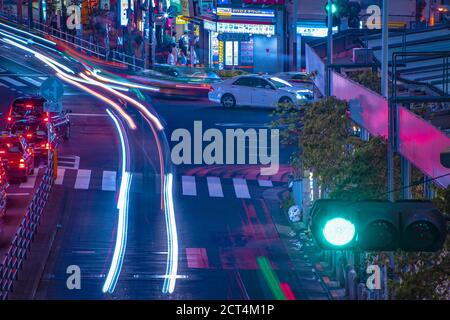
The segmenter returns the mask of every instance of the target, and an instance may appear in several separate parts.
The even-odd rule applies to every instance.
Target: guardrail
[[[19,276],[19,271],[21,270],[31,248],[32,243],[38,230],[50,193],[54,180],[55,153],[53,151],[50,155],[47,168],[36,192],[32,200],[27,209],[25,216],[20,225],[0,266],[0,300],[7,300],[9,293],[13,291],[15,281],[17,281]]]

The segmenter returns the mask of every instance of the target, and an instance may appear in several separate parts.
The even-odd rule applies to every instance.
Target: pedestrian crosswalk
[[[0,85],[7,86],[11,86],[11,85],[15,87],[21,88],[29,86],[40,87],[42,84],[48,77],[33,75],[26,75],[22,76],[16,75],[4,75],[0,74]]]
[[[213,176],[201,177],[183,175],[181,178],[181,192],[183,196],[191,196],[189,197],[201,196],[205,194],[210,197],[215,198],[225,198],[232,197],[240,199],[251,199],[252,197],[249,186],[253,182],[243,178],[235,178],[227,179]],[[258,180],[258,186],[262,188],[270,188],[274,186],[272,181],[268,180]],[[206,189],[204,186],[206,183]]]
[[[116,191],[117,187],[117,171],[100,170],[78,169],[58,168],[57,173],[57,177],[55,180],[55,185],[60,185],[68,188],[72,188],[78,190],[93,190],[112,191]]]

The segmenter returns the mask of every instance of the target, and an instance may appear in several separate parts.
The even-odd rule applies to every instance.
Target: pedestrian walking
[[[187,58],[183,50],[180,50],[180,55],[178,60],[178,64],[182,66],[186,66],[187,62]]]
[[[180,38],[179,41],[179,47],[184,53],[186,57],[188,55],[189,39],[188,33],[186,30]]]

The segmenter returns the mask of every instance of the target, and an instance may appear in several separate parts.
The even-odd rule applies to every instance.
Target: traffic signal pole
[[[331,66],[333,62],[333,39],[332,35],[333,21],[332,4],[333,6],[332,0],[328,0],[328,8],[327,12],[328,18],[328,34],[327,57],[327,67],[325,71],[326,71],[326,90],[325,95],[328,97],[332,95],[332,75]]]
[[[388,200],[394,201],[394,164],[395,138],[395,116],[396,108],[393,104],[389,102],[389,93],[388,86],[389,82],[388,75],[388,52],[389,48],[388,45],[389,29],[388,23],[389,15],[389,0],[383,0],[382,25],[382,55],[381,78],[381,93],[388,101],[388,110],[389,108],[388,117],[388,148],[387,153],[388,169],[387,178]]]

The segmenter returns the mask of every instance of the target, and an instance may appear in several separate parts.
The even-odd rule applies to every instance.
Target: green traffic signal
[[[430,201],[423,201],[411,200],[394,202],[373,200],[356,202],[325,199],[321,199],[316,201],[311,209],[311,229],[314,239],[320,248],[331,250],[394,251],[398,249],[409,251],[431,252],[441,250],[447,235],[447,224],[443,215]]]
[[[342,218],[333,218],[325,223],[322,233],[326,241],[330,244],[334,246],[339,247],[349,244],[354,238],[356,233],[356,229],[354,223],[346,219]]]
[[[337,7],[335,3],[332,3],[331,6],[331,10],[332,14],[336,14],[337,11]],[[328,2],[325,7],[325,10],[328,12],[329,11],[329,7]]]

